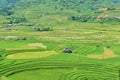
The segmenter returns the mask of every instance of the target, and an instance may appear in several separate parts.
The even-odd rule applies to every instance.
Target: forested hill
[[[21,20],[21,17],[24,18],[22,17],[27,18],[22,20],[25,21],[23,20],[29,19],[29,21],[34,21],[32,20],[33,18],[37,20],[44,16],[49,15],[49,16],[54,15],[60,15],[68,17],[72,16],[75,19],[77,18],[75,17],[74,16],[85,15],[90,16],[103,16],[103,17],[107,15],[108,16],[118,16],[116,17],[120,16],[120,0],[0,0],[0,16],[5,16],[5,17],[7,16],[8,18],[8,15],[10,20],[11,18],[11,16],[15,18],[20,18]],[[77,17],[78,20],[80,18],[78,17]],[[3,18],[2,19],[3,21]]]
[[[36,7],[39,8],[42,6],[45,7],[47,7],[45,6],[49,7],[50,10],[55,10],[53,9],[62,10],[72,10],[77,12],[80,13],[95,11],[96,11],[101,8],[109,8],[113,9],[114,7],[115,6],[120,4],[120,0],[0,0],[0,8],[1,6],[0,10],[1,10],[5,11],[3,10],[6,6],[8,8],[9,6],[9,11],[12,7],[13,9],[17,7],[18,7],[24,10],[26,8],[31,8],[29,7],[34,6],[31,10]],[[37,6],[38,4],[39,6]]]
[[[3,7],[1,6],[6,6],[15,4],[21,0],[0,0],[0,6]]]
[[[24,2],[22,1],[27,2],[40,2],[47,3],[51,2],[49,3],[53,2],[66,3],[67,1],[68,5],[70,3],[74,3],[72,4],[77,3],[79,4],[80,3],[85,4],[83,3],[88,4],[92,4],[96,3],[97,5],[97,3],[102,4],[106,4],[107,2],[107,5],[111,4],[115,4],[120,3],[120,0],[0,0],[0,5],[3,5],[14,4],[18,2]]]
[[[92,7],[97,6],[108,6],[116,4],[119,4],[120,2],[120,0],[0,0],[0,6],[4,6],[11,5],[18,3],[23,2],[27,4],[32,3],[41,3],[46,4],[50,3],[53,4],[57,4],[58,3],[60,5],[68,7],[71,6],[71,8],[75,8],[76,5],[76,7],[82,5],[86,6],[90,5],[88,6],[92,5]]]

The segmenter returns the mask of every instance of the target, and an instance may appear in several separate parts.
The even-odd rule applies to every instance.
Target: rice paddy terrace
[[[0,31],[1,38],[0,39],[0,80],[119,80],[120,75],[119,77],[120,62],[119,64],[120,56],[120,41],[119,32],[120,30],[119,25],[106,24],[90,23],[86,23],[70,22],[64,25],[62,24],[53,26],[53,31],[45,31],[41,32],[37,31],[34,31],[32,27],[24,26],[13,26],[8,32],[8,28],[1,28]],[[72,51],[72,53],[64,53],[63,50],[65,48],[70,48]]]
[[[0,80],[120,80],[120,23],[120,0],[62,0],[0,0]]]

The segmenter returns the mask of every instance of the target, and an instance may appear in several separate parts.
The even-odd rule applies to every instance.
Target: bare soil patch
[[[46,46],[42,43],[29,43],[28,46],[32,47],[36,47],[45,48],[46,50],[47,46]]]
[[[87,55],[87,57],[92,58],[101,59],[105,59],[117,57],[119,55],[117,55],[111,50],[107,48],[104,48],[104,52],[100,54],[91,54]]]

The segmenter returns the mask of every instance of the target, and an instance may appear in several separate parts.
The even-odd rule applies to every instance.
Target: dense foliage
[[[106,15],[110,18],[108,21],[108,18],[99,22],[104,23],[103,21],[108,22],[110,21],[119,22],[118,18],[113,20],[110,20],[112,16],[112,19],[114,16],[119,17],[119,6],[116,5],[120,4],[120,0],[89,0],[90,1],[86,0],[0,0],[0,15],[3,16],[11,16],[16,18],[16,21],[10,20],[4,23],[10,23],[14,22],[16,23],[25,22],[24,20],[27,20],[31,22],[36,21],[36,20],[39,21],[39,19],[45,16],[58,15],[63,15],[68,17],[68,19],[72,16],[83,16],[85,15],[90,16],[94,16],[98,17],[102,15],[102,16]],[[89,18],[90,20],[87,19],[87,21],[83,19],[81,19],[85,17],[83,17],[78,21],[87,22],[91,22],[92,19]],[[25,18],[23,21],[23,18],[20,16],[24,16]],[[34,21],[33,19],[34,17]]]

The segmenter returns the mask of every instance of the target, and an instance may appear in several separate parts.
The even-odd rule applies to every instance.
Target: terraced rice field
[[[40,52],[24,52],[12,54],[7,56],[6,58],[9,59],[26,59],[35,58],[39,58],[53,55],[57,54],[57,52],[53,51],[42,51]]]
[[[120,55],[115,55],[117,54],[113,53],[113,51],[106,48],[104,48],[104,52],[101,54],[94,54],[96,55],[92,54],[87,55],[88,57],[93,58],[104,59],[117,57]]]
[[[16,33],[11,32],[7,33],[3,32],[0,32],[0,35],[6,36],[5,37],[0,38],[0,80],[119,80],[119,76],[120,62],[119,64],[120,56],[120,44],[119,40],[120,38],[118,35],[119,25],[113,25],[115,26],[111,28],[111,30],[107,29],[111,27],[111,25],[107,24],[101,25],[103,24],[89,23],[84,23],[72,22],[68,24],[67,25],[66,29],[65,30],[65,25],[59,25],[54,27],[54,31],[42,32],[28,32],[20,30],[23,33],[14,32]],[[63,50],[65,48],[70,48],[72,51],[72,53],[64,53]],[[21,40],[21,36],[22,35],[27,35],[26,40]],[[16,36],[20,39],[18,39],[11,37],[6,39],[6,37],[11,35]],[[106,26],[104,27],[101,26]]]

